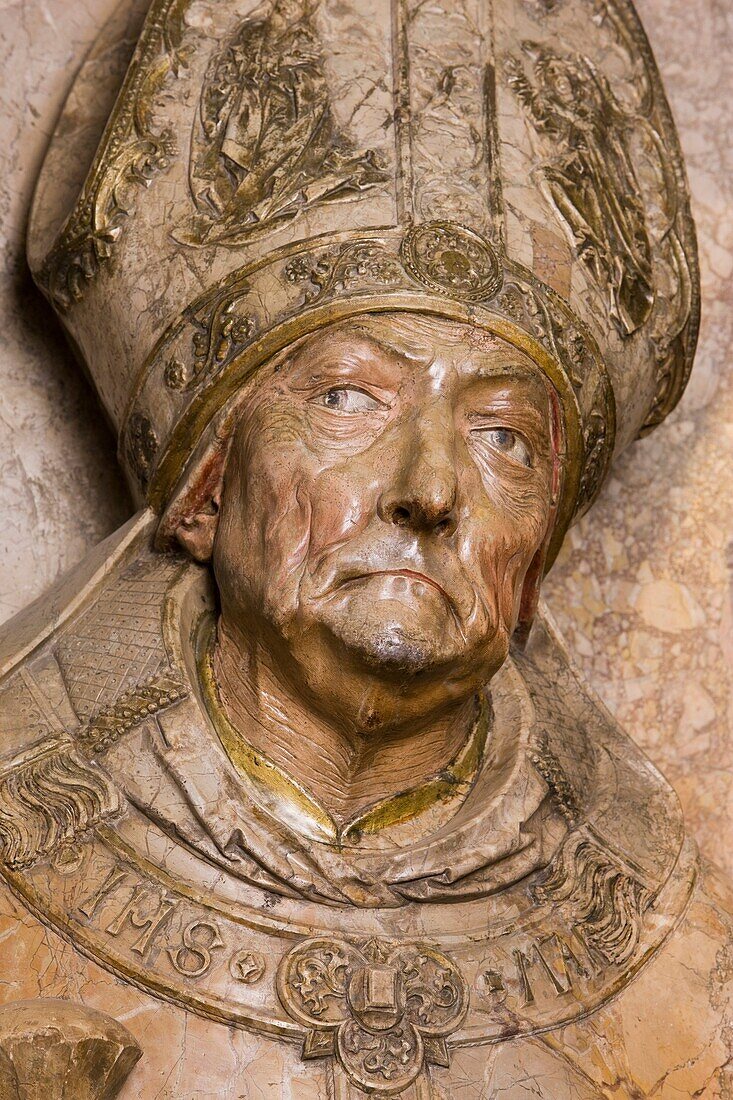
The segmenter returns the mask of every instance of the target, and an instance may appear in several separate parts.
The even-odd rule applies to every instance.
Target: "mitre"
[[[492,20],[482,2],[426,5],[414,0],[341,5],[330,0],[279,0],[257,8],[251,0],[156,0],[150,5],[122,4],[88,57],[63,110],[40,180],[31,220],[29,255],[36,280],[53,303],[120,437],[120,457],[138,499],[161,511],[205,441],[208,428],[258,366],[298,338],[336,319],[385,310],[422,311],[478,325],[526,351],[552,381],[562,410],[564,459],[551,561],[569,524],[596,496],[613,454],[669,413],[685,386],[696,342],[699,294],[693,229],[677,138],[653,60],[635,13],[625,0],[581,7],[531,0],[501,0]]]

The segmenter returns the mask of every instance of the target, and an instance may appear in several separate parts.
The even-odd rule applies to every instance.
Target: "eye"
[[[354,414],[376,411],[382,407],[381,403],[362,390],[355,387],[341,386],[343,387],[334,387],[314,399],[314,403],[339,413]]]
[[[505,455],[509,458],[527,467],[531,467],[531,458],[528,446],[518,434],[505,427],[491,427],[477,430],[475,433],[488,443],[491,447]]]

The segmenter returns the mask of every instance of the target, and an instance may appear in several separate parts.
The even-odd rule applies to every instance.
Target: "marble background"
[[[620,461],[593,512],[571,534],[546,587],[546,595],[580,667],[601,697],[676,786],[702,848],[733,874],[733,404],[733,368],[729,364],[733,314],[733,90],[728,59],[733,51],[733,5],[727,0],[637,0],[670,96],[685,151],[700,242],[704,309],[701,341],[692,381],[676,413],[650,438],[635,444]],[[1,87],[0,267],[0,622],[27,604],[130,514],[131,504],[115,462],[115,442],[47,307],[34,289],[25,265],[23,241],[33,183],[66,89],[86,49],[116,0],[0,0]]]

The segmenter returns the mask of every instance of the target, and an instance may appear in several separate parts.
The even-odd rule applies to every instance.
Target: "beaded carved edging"
[[[164,676],[140,685],[122,695],[113,705],[98,712],[76,736],[86,751],[100,753],[113,744],[125,733],[163,709],[185,698],[187,694],[182,684],[174,678]]]

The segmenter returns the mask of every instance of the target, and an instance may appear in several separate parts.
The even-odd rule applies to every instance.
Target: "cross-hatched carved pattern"
[[[122,695],[160,674],[168,665],[161,629],[163,600],[174,576],[181,568],[181,559],[156,556],[133,564],[110,585],[72,627],[59,644],[58,659],[74,706],[81,720],[87,720],[104,708],[111,708]]]
[[[53,730],[20,674],[16,674],[7,681],[0,692],[0,771],[19,753],[38,744],[53,734]]]

